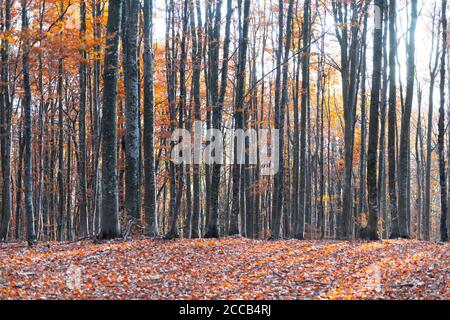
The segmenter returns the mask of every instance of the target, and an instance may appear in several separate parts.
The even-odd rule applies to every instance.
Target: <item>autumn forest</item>
[[[0,298],[195,298],[199,299],[396,298],[450,298],[445,275],[449,262],[450,192],[450,99],[449,6],[447,0],[108,0],[0,0],[0,262]],[[114,259],[125,265],[129,255],[155,270],[169,263],[196,279],[195,262],[206,258],[213,279],[221,279],[222,286],[201,285],[200,279],[192,282],[174,271],[149,275],[134,263],[130,270],[116,270],[120,279],[138,274],[154,282],[178,281],[176,287],[142,285],[140,292],[133,281],[109,287],[98,268],[108,269]],[[27,280],[38,275],[25,273],[25,263],[50,254],[62,265],[83,265],[100,291],[82,281],[81,290],[64,290],[39,278],[39,289],[30,290]],[[46,258],[34,267],[45,273],[52,260]],[[375,290],[362,279],[377,274]],[[230,273],[226,266],[232,266],[243,273]],[[366,254],[361,266],[354,261]],[[238,286],[244,273],[246,286]],[[232,258],[239,251],[243,260]]]

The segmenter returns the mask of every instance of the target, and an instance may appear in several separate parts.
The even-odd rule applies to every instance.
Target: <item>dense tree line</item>
[[[0,240],[70,240],[92,237],[108,239],[139,234],[150,236],[208,238],[239,235],[257,239],[365,239],[398,238],[448,241],[449,209],[450,106],[447,1],[391,0],[358,1],[278,0],[255,1],[245,0],[109,0],[59,0],[19,1],[0,0],[1,61],[0,77],[1,199]],[[183,139],[170,139],[176,128],[188,130],[195,138],[208,129],[277,129],[279,134],[276,141],[279,167],[274,175],[261,175],[262,161],[251,162],[250,150],[262,148],[244,141],[246,154],[240,154],[236,142],[232,151],[233,165],[218,164],[176,163],[170,154]],[[428,31],[425,49],[417,47],[418,28]],[[194,143],[194,150],[205,150],[212,141]],[[423,50],[429,55],[428,72],[423,73]],[[429,99],[423,99],[425,85]]]

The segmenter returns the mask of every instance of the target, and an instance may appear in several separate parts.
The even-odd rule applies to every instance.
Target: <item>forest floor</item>
[[[90,242],[58,243],[42,243],[30,249],[25,243],[0,244],[0,299],[443,299],[450,300],[450,245],[411,241],[349,242],[278,241],[274,242],[249,240],[240,238],[226,238],[219,240],[181,240],[171,241],[143,239],[126,242],[113,241],[96,244]]]

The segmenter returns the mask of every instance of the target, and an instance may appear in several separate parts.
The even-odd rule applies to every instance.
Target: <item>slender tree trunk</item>
[[[418,86],[417,94],[418,102],[418,117],[416,129],[415,146],[416,169],[417,189],[417,198],[415,206],[417,211],[417,218],[416,223],[417,227],[416,231],[417,239],[420,240],[422,232],[421,218],[423,213],[422,211],[423,207],[422,200],[423,191],[422,193],[423,186],[422,182],[423,180],[423,176],[422,169],[423,171],[422,156],[423,152],[422,135],[422,96],[423,92],[419,84]]]
[[[415,37],[417,21],[417,0],[411,0],[411,25],[409,33],[407,68],[407,90],[405,100],[404,110],[402,118],[402,127],[400,139],[399,162],[399,175],[398,179],[399,185],[399,221],[400,237],[403,238],[409,239],[410,235],[408,225],[408,209],[410,205],[408,201],[409,169],[410,133],[410,123],[412,110],[412,106],[414,94],[415,70]]]
[[[101,133],[102,131],[100,117],[100,88],[101,66],[101,62],[99,57],[101,54],[101,48],[99,44],[94,47],[94,54],[96,58],[94,62],[93,79],[93,99],[92,108],[93,106],[92,115],[92,129],[91,134],[93,161],[92,176],[93,176],[91,184],[93,191],[93,205],[92,214],[94,215],[93,220],[93,227],[91,232],[97,236],[100,230],[101,194],[101,180],[100,159]],[[101,27],[99,19],[102,17],[101,5],[99,0],[94,0],[92,4],[92,12],[94,20],[94,38],[97,42],[101,36]]]
[[[431,180],[432,148],[432,138],[434,123],[433,119],[434,107],[434,95],[435,83],[439,62],[439,58],[440,54],[438,46],[436,43],[436,36],[433,31],[431,41],[431,51],[429,64],[430,78],[429,90],[428,111],[427,136],[427,146],[425,170],[424,206],[422,218],[423,240],[430,241],[430,224],[431,202]],[[434,31],[436,24],[436,5],[433,14],[433,22],[432,26]],[[440,25],[439,21],[437,24]]]
[[[378,192],[379,214],[382,221],[382,226],[383,232],[379,235],[386,239],[387,237],[387,225],[386,180],[386,136],[387,100],[388,80],[388,76],[387,72],[388,68],[387,40],[388,32],[388,22],[387,24],[388,16],[387,3],[384,3],[383,20],[382,61],[382,79],[380,103],[380,130],[379,139],[378,164]]]
[[[144,184],[144,210],[146,222],[146,235],[151,236],[158,236],[158,222],[156,212],[156,186],[155,169],[154,146],[154,80],[153,76],[154,70],[153,31],[153,0],[144,0],[144,51],[143,55],[144,65],[144,172],[145,179]]]
[[[29,25],[27,4],[26,0],[21,0],[22,12],[22,31],[24,32],[22,60],[23,66],[23,77],[24,97],[22,101],[24,116],[24,124],[23,128],[24,132],[24,144],[25,150],[24,154],[25,172],[25,206],[27,221],[27,240],[30,246],[35,242],[36,238],[34,219],[33,196],[33,178],[32,174],[33,170],[32,165],[32,122],[31,99],[30,70],[30,52]]]
[[[180,49],[181,49],[178,68],[179,74],[179,87],[178,108],[177,106],[178,114],[178,128],[183,130],[184,124],[184,117],[186,106],[187,96],[186,87],[186,72],[187,50],[187,42],[189,19],[189,0],[185,0],[183,4],[182,11],[182,31]],[[179,163],[176,168],[177,183],[176,185],[178,190],[176,200],[176,211],[179,216],[181,209],[181,202],[183,194],[184,184],[184,180],[183,180],[185,168],[185,163]],[[180,138],[179,143],[183,142]]]
[[[398,238],[400,235],[397,207],[397,175],[396,168],[397,152],[396,154],[397,144],[396,134],[397,128],[397,98],[396,75],[397,38],[396,29],[396,17],[397,13],[396,4],[396,0],[390,0],[389,7],[389,49],[389,100],[388,143],[388,166],[389,200],[389,209],[391,217],[391,230],[390,237],[391,239]]]
[[[284,23],[284,1],[280,0],[279,3],[278,32],[278,47],[276,53],[276,66],[275,93],[274,127],[276,130],[280,130],[282,126],[280,116],[280,102],[281,80],[281,64],[283,55]],[[281,200],[282,194],[281,189],[283,173],[279,171],[274,176],[272,196],[272,215],[271,234],[271,238],[275,239],[279,239],[281,235],[282,202]],[[282,171],[283,164],[279,156],[278,163],[279,167]],[[277,146],[280,154],[282,154],[281,146]]]
[[[86,87],[87,79],[86,72],[87,54],[84,48],[80,51],[81,59],[79,70],[80,96],[80,108],[78,117],[79,153],[78,170],[79,168],[79,201],[78,203],[80,219],[78,226],[78,236],[83,238],[88,236],[87,197],[87,188],[86,163],[87,159],[86,142],[86,102],[87,98]],[[84,0],[80,2],[80,38],[84,39],[86,32],[86,4]],[[68,172],[70,176],[70,171],[68,171]]]
[[[12,208],[11,173],[11,132],[12,110],[9,89],[9,41],[7,37],[2,38],[1,59],[1,78],[2,82],[1,89],[1,103],[2,107],[1,114],[1,129],[2,137],[1,142],[2,170],[3,185],[2,196],[2,217],[0,227],[0,240],[7,240],[11,218]],[[5,0],[4,9],[4,25],[3,30],[6,34],[10,32],[11,18],[11,4],[10,0]]]
[[[25,149],[24,140],[23,124],[20,124],[19,131],[19,158],[17,171],[16,188],[16,196],[15,219],[15,236],[16,240],[19,240],[21,236],[21,232],[22,210],[22,191],[23,193],[22,186],[23,171],[24,157],[24,153]]]
[[[307,174],[306,172],[307,168],[306,157],[306,126],[308,102],[309,86],[309,71],[310,51],[308,48],[302,56],[302,76],[301,99],[301,113],[300,136],[301,136],[300,143],[300,176],[299,199],[299,209],[298,213],[295,238],[303,241],[305,229],[305,213],[306,209],[305,206]],[[309,45],[310,33],[309,29],[310,25],[310,13],[311,1],[306,0],[304,4],[303,23],[303,47],[305,48]]]
[[[138,60],[137,43],[138,21],[140,8],[140,4],[139,0],[125,0],[124,5],[126,13],[124,29],[125,36],[124,39],[124,75],[125,97],[125,161],[126,165],[125,174],[125,208],[128,218],[140,221],[140,207],[139,209],[140,197],[139,164],[140,137],[139,126],[139,113],[138,109],[139,103],[139,79],[137,58]]]
[[[223,109],[227,87],[228,75],[228,65],[230,45],[231,24],[232,12],[232,0],[227,0],[227,9],[225,31],[225,35],[223,53],[223,57],[221,77],[220,91],[217,105],[213,108],[212,123],[212,127],[215,129],[220,130],[222,125],[222,117]],[[221,173],[221,164],[214,164],[212,170],[211,197],[211,210],[213,216],[219,216],[219,193]],[[193,34],[193,39],[195,39],[195,34]],[[194,29],[193,25],[190,29]]]
[[[236,96],[234,110],[234,122],[236,131],[244,128],[244,119],[245,105],[244,96],[246,73],[248,39],[250,4],[251,4],[249,0],[245,0],[244,4],[243,21],[243,28],[241,36],[239,40],[239,53],[237,74],[237,83]],[[242,165],[237,163],[238,158],[242,158],[238,154],[237,142],[234,145],[234,161],[232,173],[233,185],[232,209],[229,234],[234,235],[239,234],[239,227],[238,223],[240,215],[243,213],[243,208],[240,197],[243,191],[240,187],[242,182]],[[242,229],[245,226],[241,224]],[[241,230],[242,233],[245,230]]]
[[[110,239],[120,236],[120,230],[118,206],[118,190],[117,167],[117,137],[116,126],[117,122],[116,107],[118,88],[118,66],[119,54],[118,49],[119,43],[122,0],[110,0],[108,8],[108,16],[106,36],[106,45],[104,65],[103,115],[102,120],[102,195],[101,218],[101,229],[99,235],[99,239]]]
[[[362,52],[361,84],[361,131],[360,152],[360,156],[359,160],[360,164],[359,173],[359,197],[357,217],[357,221],[361,221],[363,213],[367,211],[366,192],[366,176],[367,154],[366,150],[367,146],[366,144],[367,138],[367,90],[367,47],[363,45]],[[365,12],[364,19],[364,27],[363,31],[362,42],[365,43],[367,39],[367,29],[368,11]],[[361,236],[364,231],[360,225],[359,236]]]
[[[439,164],[441,195],[441,208],[440,231],[440,238],[442,242],[446,242],[449,240],[447,226],[448,209],[446,168],[445,157],[445,103],[446,71],[446,57],[448,44],[447,39],[447,19],[446,12],[447,0],[442,0],[442,49],[440,71],[440,90],[439,129],[438,142]]]
[[[192,88],[194,107],[194,121],[201,121],[201,108],[200,85],[202,50],[203,49],[202,42],[202,31],[201,15],[197,16],[198,24],[196,27],[194,1],[190,0],[190,22],[193,46],[193,65]],[[193,238],[200,238],[200,213],[201,209],[200,204],[200,165],[194,163],[193,168],[193,196],[191,236]]]
[[[44,86],[43,71],[44,67],[42,50],[38,55],[39,70],[38,81],[38,90],[40,91],[39,104],[39,156],[39,180],[38,185],[37,208],[38,216],[42,216],[42,231],[44,240],[48,240],[48,234],[49,216],[47,204],[48,204],[48,193],[46,189],[44,178],[44,159],[46,160],[45,166],[48,166],[48,151],[44,151],[44,134],[48,132],[44,130],[44,114],[47,110],[47,106],[44,99]],[[44,16],[46,8],[46,2],[43,2],[40,9],[39,30],[39,34],[43,39],[43,30]],[[40,48],[43,48],[43,43],[40,39]]]
[[[66,221],[66,238],[69,242],[73,240],[73,216],[71,208],[72,208],[72,200],[71,179],[71,175],[67,173],[66,178],[66,210],[67,214]],[[72,166],[72,145],[71,141],[72,137],[72,134],[69,134],[67,140],[67,172],[70,173]],[[69,130],[72,131],[71,127]]]
[[[169,126],[170,132],[174,132],[176,122],[176,98],[177,72],[176,68],[177,42],[175,26],[175,4],[173,0],[170,0],[167,5],[166,28],[166,40],[165,45],[166,53],[165,57],[166,57],[167,92],[170,124]],[[170,161],[169,166],[170,183],[169,188],[170,192],[169,207],[170,226],[165,236],[168,239],[178,238],[178,219],[177,196],[177,169],[173,161]],[[175,145],[174,141],[170,141],[170,150],[172,151]]]
[[[59,196],[58,236],[58,240],[62,241],[64,237],[65,215],[65,199],[64,176],[65,171],[64,156],[64,121],[63,98],[63,61],[60,57],[58,64],[58,86],[57,90],[58,94],[58,186],[59,190],[58,198]]]

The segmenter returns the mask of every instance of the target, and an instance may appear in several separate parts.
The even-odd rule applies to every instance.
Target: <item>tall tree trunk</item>
[[[84,48],[80,51],[81,59],[79,70],[80,100],[80,108],[78,117],[79,153],[78,170],[79,168],[79,201],[78,203],[80,219],[78,226],[78,236],[83,238],[88,236],[87,197],[87,187],[86,164],[87,159],[86,142],[86,102],[87,98],[86,87],[87,78],[86,73],[87,54]],[[80,37],[82,40],[84,46],[84,38],[86,34],[86,4],[84,0],[80,2]],[[68,171],[68,172],[70,176],[70,171]]]
[[[24,142],[24,135],[22,122],[19,127],[19,158],[17,171],[16,188],[16,196],[15,219],[15,240],[19,240],[21,236],[21,232],[22,210],[22,192],[23,192],[22,188],[24,156],[25,147]]]
[[[221,11],[222,5],[222,0],[217,0],[215,6],[215,12],[213,16],[213,7],[208,6],[210,14],[207,20],[208,49],[208,68],[207,72],[208,76],[206,89],[209,101],[209,105],[211,105],[213,113],[218,107],[218,97],[219,93],[218,89],[219,79],[219,60]],[[212,210],[212,206],[211,201],[213,197],[212,192],[212,164],[206,163],[205,168],[206,200],[206,213],[207,217],[206,234],[205,236],[209,238],[219,236],[218,221],[218,210]],[[207,108],[207,128],[210,129],[214,120],[211,116],[211,108]]]
[[[416,129],[415,142],[416,173],[417,185],[417,199],[415,205],[417,211],[417,215],[416,224],[417,225],[416,234],[417,239],[420,240],[422,232],[422,226],[421,222],[423,213],[422,211],[423,207],[423,201],[422,197],[423,193],[422,188],[423,190],[423,165],[422,161],[423,149],[422,136],[422,98],[423,92],[419,84],[418,87],[417,93],[418,103],[418,116]]]
[[[294,130],[293,139],[293,178],[292,199],[291,208],[292,222],[295,227],[299,224],[298,220],[300,215],[299,206],[299,199],[300,195],[299,191],[300,177],[300,131],[299,102],[301,93],[300,86],[300,74],[302,62],[302,55],[298,53],[297,60],[295,71],[295,85],[293,97],[293,126]],[[302,39],[298,38],[298,47],[300,48],[302,45]],[[298,9],[296,13],[298,16]]]
[[[301,240],[304,238],[305,224],[305,213],[306,209],[305,206],[307,174],[306,172],[307,168],[306,157],[306,138],[307,130],[306,132],[307,109],[309,106],[308,102],[309,88],[309,73],[310,49],[306,49],[302,57],[302,75],[301,98],[301,115],[300,134],[301,138],[300,143],[300,176],[299,199],[299,208],[296,227],[295,238]],[[304,4],[303,23],[303,48],[309,47],[310,35],[310,12],[311,2],[310,0],[306,0]]]
[[[431,51],[429,63],[430,80],[429,87],[428,113],[427,134],[427,146],[425,170],[424,204],[424,206],[422,218],[423,240],[430,241],[430,224],[431,202],[431,174],[432,154],[433,150],[432,143],[433,128],[434,124],[433,118],[434,108],[434,96],[435,82],[439,65],[439,58],[440,54],[438,46],[439,40],[436,46],[436,35],[433,31],[431,41]],[[434,31],[436,26],[436,6],[435,5],[433,15],[433,21],[432,26]],[[440,27],[439,21],[437,23]]]
[[[24,116],[24,124],[23,128],[24,132],[24,144],[25,150],[24,154],[25,170],[25,206],[27,221],[27,242],[31,245],[35,242],[36,238],[34,219],[33,196],[33,178],[32,174],[33,170],[32,163],[32,122],[31,99],[30,70],[30,48],[28,10],[27,0],[21,0],[22,12],[22,31],[24,32],[22,60],[23,66],[23,77],[24,97],[22,101]]]
[[[387,237],[387,220],[386,185],[386,148],[387,102],[388,80],[388,72],[387,74],[388,66],[387,41],[388,31],[388,22],[387,24],[388,16],[387,4],[385,1],[384,5],[383,16],[383,20],[382,61],[382,79],[380,103],[380,128],[378,158],[378,194],[379,214],[382,220],[382,226],[383,232],[379,235],[386,239]]]
[[[242,33],[239,40],[239,53],[237,75],[237,85],[234,112],[234,122],[236,131],[244,128],[244,119],[245,105],[244,96],[246,73],[248,39],[250,4],[251,4],[249,0],[245,0],[244,4],[243,21],[243,26]],[[232,209],[229,234],[234,235],[239,234],[239,225],[238,223],[240,214],[243,212],[243,206],[241,206],[240,196],[243,191],[240,187],[242,182],[242,165],[237,163],[238,158],[237,145],[235,142],[234,147],[234,161],[232,173],[233,187]]]
[[[193,46],[192,53],[193,51],[193,65],[192,86],[192,90],[194,106],[194,121],[201,121],[201,108],[200,85],[202,50],[203,49],[202,42],[202,30],[201,15],[197,15],[198,23],[196,27],[194,1],[190,0],[190,22]],[[194,163],[193,168],[193,196],[191,236],[193,238],[200,238],[200,216],[201,212],[200,201],[200,165]],[[200,11],[199,7],[197,11]]]
[[[117,136],[116,127],[117,121],[116,110],[116,106],[118,90],[118,69],[119,51],[118,53],[120,30],[122,0],[110,0],[108,8],[108,16],[106,36],[106,46],[104,62],[104,79],[103,102],[102,133],[102,195],[101,218],[101,229],[99,235],[99,239],[111,239],[120,236],[120,230],[118,206],[118,190],[117,167]]]
[[[397,238],[401,235],[400,234],[397,207],[397,189],[396,187],[397,181],[396,174],[397,176],[396,168],[397,152],[396,154],[397,144],[396,134],[397,126],[397,98],[396,75],[397,38],[396,29],[396,0],[390,0],[389,7],[389,90],[389,100],[388,143],[388,173],[389,195],[389,209],[391,217],[391,228],[390,239]]]
[[[448,44],[447,39],[447,19],[446,12],[447,0],[442,0],[442,49],[440,71],[440,89],[439,130],[438,141],[439,163],[441,194],[441,208],[440,231],[440,238],[442,242],[446,242],[449,240],[447,226],[448,208],[446,167],[445,158],[445,99],[446,91],[445,93],[446,83],[446,57]]]
[[[167,92],[170,124],[169,126],[170,132],[174,132],[176,122],[176,98],[177,72],[176,68],[177,52],[177,42],[175,26],[175,5],[174,0],[170,0],[168,4],[166,3],[167,12],[166,15],[166,35],[165,48],[166,52],[165,57],[166,58]],[[169,208],[170,225],[165,237],[169,239],[176,238],[178,237],[178,219],[177,196],[177,169],[173,161],[170,161],[169,166],[170,185],[169,187],[170,191]],[[170,141],[170,150],[172,151],[175,145],[174,141]]]
[[[280,0],[279,3],[278,30],[278,47],[276,53],[276,75],[274,87],[275,93],[274,127],[277,131],[281,129],[280,114],[280,103],[281,81],[281,69],[283,53],[283,48],[284,16],[284,1]],[[282,204],[281,198],[282,194],[280,189],[282,184],[281,178],[283,174],[279,172],[274,175],[272,198],[272,210],[271,239],[279,239],[281,235],[281,226]],[[283,163],[278,159],[278,164],[280,168],[283,167]],[[279,145],[277,147],[280,154],[282,154],[282,150]]]
[[[124,39],[124,75],[125,97],[125,161],[126,165],[125,174],[125,208],[128,218],[136,220],[140,220],[140,192],[139,169],[140,131],[139,130],[139,113],[138,109],[139,103],[139,87],[138,62],[137,41],[138,23],[140,7],[140,0],[125,0],[124,5],[126,13],[124,29],[125,36]]]
[[[225,31],[225,35],[223,53],[221,76],[220,91],[218,101],[216,106],[214,106],[212,118],[212,127],[215,129],[220,130],[222,125],[222,117],[223,109],[227,87],[228,75],[228,65],[230,45],[231,24],[232,12],[232,0],[227,0],[227,9]],[[214,164],[212,170],[211,195],[211,209],[212,215],[217,217],[219,214],[219,194],[221,170],[221,164]],[[193,34],[193,39],[195,39],[195,34]],[[194,27],[192,24],[191,29]]]
[[[73,240],[73,216],[71,208],[72,202],[71,177],[72,178],[70,174],[66,174],[66,210],[67,214],[66,221],[66,238],[69,242]],[[70,133],[67,139],[67,172],[69,173],[71,172],[72,162],[72,134]],[[71,132],[73,128],[69,128],[69,131]]]
[[[94,62],[93,75],[92,120],[91,118],[92,126],[91,135],[93,160],[92,171],[92,179],[90,184],[93,189],[93,202],[92,214],[94,215],[92,231],[94,235],[98,235],[100,228],[101,187],[101,181],[100,158],[101,134],[100,103],[100,89],[101,67],[101,62],[99,57],[101,54],[101,48],[98,43],[94,48],[94,54],[96,58]],[[99,20],[102,16],[101,4],[99,0],[94,0],[92,4],[92,13],[94,21],[94,38],[97,42],[101,36],[101,25]]]
[[[43,223],[42,231],[44,240],[48,240],[48,235],[49,215],[47,206],[48,202],[47,200],[48,194],[44,179],[45,171],[44,172],[44,160],[47,161],[45,165],[48,165],[48,154],[47,150],[44,151],[44,133],[48,132],[44,130],[44,114],[47,110],[47,106],[44,97],[44,81],[43,77],[44,67],[42,49],[38,55],[39,70],[38,79],[38,89],[40,93],[39,102],[39,149],[38,153],[39,161],[39,178],[38,185],[37,208],[38,216],[42,216],[42,225]],[[41,39],[39,43],[41,49],[43,46],[43,30],[44,16],[46,8],[46,2],[43,2],[40,9],[39,28],[39,32]]]
[[[186,106],[187,97],[186,84],[186,72],[187,50],[187,42],[189,18],[189,0],[185,0],[183,4],[182,11],[182,24],[181,37],[179,65],[177,69],[178,69],[179,73],[179,93],[177,111],[178,109],[178,129],[183,129],[184,125],[184,117]],[[184,184],[184,180],[183,180],[185,168],[185,163],[181,163],[177,165],[176,170],[177,183],[176,185],[178,190],[176,200],[176,205],[177,217],[180,213],[181,209],[181,202],[183,194]],[[181,143],[183,138],[178,141]]]
[[[360,150],[359,187],[359,199],[357,213],[357,221],[361,221],[363,213],[366,212],[367,207],[366,196],[366,176],[367,154],[366,150],[367,146],[366,142],[367,128],[367,58],[367,47],[363,45],[362,52],[361,83],[361,133]],[[362,41],[365,44],[367,37],[368,9],[364,16],[364,23]],[[363,228],[360,228],[359,233],[363,232]],[[362,237],[362,234],[358,235]]]
[[[11,187],[11,132],[12,110],[9,89],[9,41],[7,37],[2,38],[1,59],[1,79],[2,83],[1,88],[1,103],[2,107],[1,114],[1,132],[2,136],[1,143],[2,169],[3,186],[2,195],[2,216],[0,228],[0,240],[7,240],[11,217],[12,210]],[[3,30],[7,35],[10,31],[11,21],[11,4],[10,0],[5,0],[4,9],[4,23]]]
[[[153,76],[154,70],[153,31],[153,0],[144,0],[144,51],[143,55],[144,65],[144,172],[145,179],[144,184],[144,209],[146,225],[146,235],[151,236],[158,236],[159,232],[158,227],[158,222],[156,212],[156,186],[155,169],[154,146],[154,80]]]
[[[407,48],[408,57],[407,58],[407,90],[405,99],[404,110],[402,118],[402,126],[400,139],[399,162],[399,175],[398,179],[399,183],[399,198],[398,207],[400,237],[403,238],[409,239],[410,235],[408,225],[408,213],[410,205],[408,202],[409,168],[410,134],[410,123],[412,110],[412,106],[414,94],[415,72],[415,37],[417,21],[417,0],[411,0],[411,24],[409,34],[409,40]]]
[[[58,240],[62,241],[64,237],[65,217],[65,194],[64,175],[65,171],[64,156],[64,126],[63,93],[63,62],[62,58],[59,58],[58,67],[58,83],[57,87],[58,97],[58,190],[59,205],[58,228]]]

